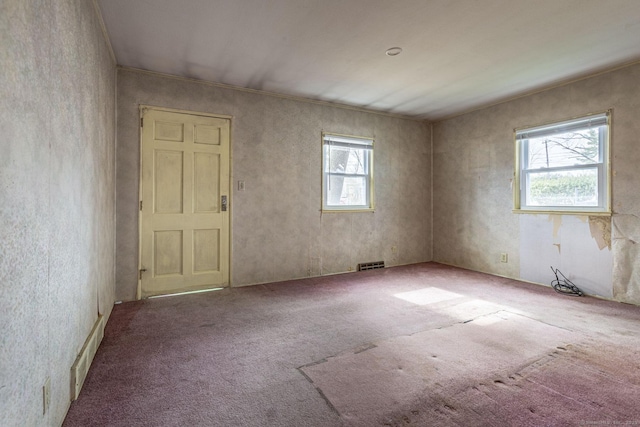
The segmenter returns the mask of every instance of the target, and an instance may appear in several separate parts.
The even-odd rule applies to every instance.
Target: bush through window
[[[516,130],[516,152],[518,166],[516,170],[516,210],[586,212],[610,212],[609,193],[609,112],[541,126]]]

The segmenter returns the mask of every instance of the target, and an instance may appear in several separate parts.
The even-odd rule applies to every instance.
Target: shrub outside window
[[[373,139],[326,133],[322,133],[323,145],[323,182],[322,211],[373,211]]]
[[[609,178],[609,125],[610,111],[537,127],[516,130],[516,167],[515,210],[520,211],[610,213]]]

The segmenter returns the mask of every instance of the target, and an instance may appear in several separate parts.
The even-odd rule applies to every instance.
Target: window
[[[515,208],[522,211],[556,211],[565,212],[610,213],[609,190],[609,112],[527,129],[516,130],[516,175]]]
[[[373,168],[373,139],[323,133],[323,202],[322,207],[323,211],[336,211],[373,210],[372,172]]]

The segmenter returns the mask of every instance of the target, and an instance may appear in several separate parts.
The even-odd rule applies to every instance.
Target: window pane
[[[597,168],[591,168],[571,171],[549,172],[527,172],[527,206],[598,206],[598,172]]]
[[[333,146],[325,145],[325,171],[335,173],[360,174],[368,174],[368,150]]]
[[[368,206],[367,195],[367,183],[368,177],[346,177],[338,175],[328,175],[327,192],[327,206],[347,206],[351,205],[360,206]]]
[[[528,144],[527,158],[528,162],[528,169],[560,167],[585,164],[592,164],[600,162],[601,157],[599,147],[599,128],[588,129],[542,137],[529,139]]]

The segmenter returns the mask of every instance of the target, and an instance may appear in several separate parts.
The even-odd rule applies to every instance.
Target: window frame
[[[366,137],[326,132],[322,132],[321,137],[322,149],[321,147],[322,158],[321,162],[322,174],[321,211],[326,213],[345,212],[374,212],[374,161],[375,139],[372,137]],[[366,199],[367,203],[364,205],[328,205],[328,190],[330,186],[329,180],[333,176],[358,177],[365,177],[366,193]],[[363,147],[367,155],[365,161],[365,173],[332,172],[328,170],[326,161],[327,157],[327,151],[332,145],[337,146],[357,148]]]
[[[514,129],[515,163],[513,192],[514,198],[514,213],[584,214],[589,215],[611,215],[611,169],[610,158],[611,136],[611,123],[612,109],[606,111],[584,115],[565,120],[551,122],[542,125],[519,128]],[[564,166],[558,166],[547,168],[528,168],[528,158],[529,138],[525,137],[533,132],[537,137],[547,135],[557,135],[576,130],[587,129],[583,124],[589,125],[590,120],[604,122],[598,125],[599,129],[599,160],[593,163]],[[527,204],[527,178],[534,173],[591,170],[596,169],[598,182],[598,206],[556,206],[548,205],[540,206]]]

